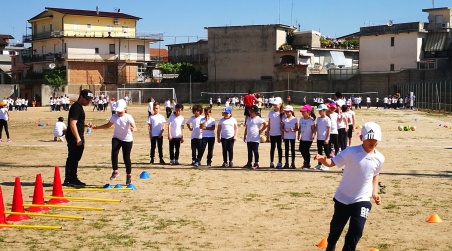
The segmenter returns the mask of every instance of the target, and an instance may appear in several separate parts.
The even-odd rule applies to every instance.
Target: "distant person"
[[[193,115],[186,121],[187,128],[191,131],[191,145],[192,165],[196,167],[200,166],[200,161],[202,158],[202,124],[205,120],[204,116],[201,115],[203,110],[202,106],[198,104],[192,106],[192,111]]]
[[[202,142],[201,157],[205,151],[206,147],[207,149],[207,167],[211,167],[212,163],[213,153],[215,142],[215,132],[216,124],[215,120],[211,115],[212,111],[211,111],[210,107],[205,107],[204,110],[204,115],[205,119],[204,119],[201,127],[202,131]],[[201,158],[199,158],[198,161],[201,162]]]
[[[158,149],[159,163],[163,165],[166,164],[163,158],[163,133],[165,129],[165,125],[166,121],[164,116],[159,113],[160,109],[160,104],[157,102],[155,102],[153,108],[153,115],[149,116],[147,121],[148,125],[148,130],[150,137],[151,142],[150,155],[150,164],[154,164],[156,144]]]
[[[349,227],[347,232],[342,250],[355,250],[359,241],[362,236],[364,227],[372,207],[370,200],[371,196],[376,204],[380,206],[381,200],[379,193],[379,174],[383,165],[385,158],[376,148],[382,137],[381,129],[379,125],[373,122],[368,122],[363,125],[360,137],[363,144],[349,147],[333,158],[329,159],[323,155],[316,155],[315,159],[327,167],[344,167],[342,177],[333,199],[334,203],[334,213],[330,225],[330,230],[327,241],[328,245],[326,250],[331,251],[335,250],[337,242],[347,222],[349,221]]]
[[[59,141],[63,142],[65,141],[63,137],[66,133],[67,129],[67,127],[64,122],[64,118],[63,117],[59,117],[56,123],[55,122],[53,133],[54,137],[54,141]]]
[[[237,138],[238,128],[236,119],[232,117],[232,107],[226,107],[223,112],[223,118],[220,119],[218,123],[217,134],[217,141],[222,144],[222,150],[223,162],[222,167],[234,167],[233,160],[234,156],[233,152],[234,144]],[[229,158],[229,163],[228,161]]]
[[[254,104],[249,110],[249,116],[247,120],[244,132],[244,141],[247,144],[248,158],[247,164],[243,167],[256,170],[255,169],[259,168],[259,151],[260,137],[267,127],[267,122],[259,116],[258,112],[259,108]],[[254,155],[254,164],[251,163]]]
[[[184,130],[185,120],[183,116],[182,117],[183,105],[181,104],[176,104],[175,108],[173,113],[168,120],[168,137],[169,145],[170,161],[170,165],[179,165],[179,160],[180,146],[184,141]]]
[[[316,134],[316,127],[315,122],[316,116],[313,111],[313,108],[309,104],[305,104],[300,110],[302,116],[299,121],[299,127],[297,139],[300,141],[299,146],[299,150],[303,158],[303,164],[302,168],[310,169],[311,165],[310,164],[311,157],[310,152],[311,147]]]
[[[279,96],[272,101],[273,111],[272,109],[268,114],[267,140],[267,142],[270,142],[270,168],[282,168],[282,135],[281,126],[283,113],[282,104],[282,100]],[[276,148],[278,152],[278,161],[275,167],[274,160],[275,152]]]
[[[0,142],[2,142],[2,132],[4,128],[7,138],[7,142],[9,142],[11,141],[8,128],[9,114],[8,109],[9,111],[7,103],[3,102],[1,103],[0,114]]]

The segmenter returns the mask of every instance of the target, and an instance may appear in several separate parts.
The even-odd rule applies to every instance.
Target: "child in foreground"
[[[258,112],[259,108],[254,104],[249,110],[249,116],[247,119],[244,132],[244,142],[248,143],[247,144],[248,158],[247,164],[243,168],[250,168],[255,169],[259,168],[259,152],[260,136],[266,129],[268,124],[265,120],[260,117]],[[255,161],[252,166],[252,162],[253,154]]]
[[[385,159],[384,157],[376,148],[382,137],[381,129],[379,125],[373,122],[367,122],[362,128],[360,138],[363,141],[361,145],[348,147],[332,159],[328,159],[326,156],[317,154],[314,159],[318,161],[323,165],[329,167],[344,167],[343,176],[337,189],[333,199],[335,203],[334,208],[334,213],[330,225],[330,232],[327,241],[328,242],[327,251],[333,251],[346,223],[350,218],[349,228],[345,238],[345,242],[342,250],[356,250],[356,246],[362,235],[365,224],[372,206],[370,199],[371,196],[377,205],[381,204],[381,199],[378,193],[379,189],[379,174]]]

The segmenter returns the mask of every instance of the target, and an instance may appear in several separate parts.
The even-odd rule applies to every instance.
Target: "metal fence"
[[[448,77],[444,78],[407,84],[396,84],[396,92],[400,93],[402,97],[409,96],[412,91],[414,95],[414,106],[419,109],[435,110],[437,111],[452,112],[452,78]]]

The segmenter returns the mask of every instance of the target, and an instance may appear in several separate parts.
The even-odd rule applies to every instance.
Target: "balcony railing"
[[[43,62],[48,62],[68,60],[71,61],[92,61],[90,62],[96,61],[100,62],[113,61],[143,61],[141,62],[149,61],[145,54],[130,53],[110,54],[70,54],[68,55],[64,53],[55,53],[57,54],[35,55],[22,55],[22,59],[24,63]]]
[[[22,59],[22,60],[24,63],[41,62],[47,62],[62,61],[63,59],[62,54],[58,53],[56,54],[37,55],[21,55]]]
[[[23,35],[23,42],[27,43],[38,40],[45,39],[63,37],[79,37],[102,38],[130,38],[146,40],[159,41],[163,41],[163,33],[158,33],[138,32],[134,33],[122,30],[116,28],[110,31],[103,31],[95,30],[97,31],[79,30],[63,30],[65,31],[56,30],[45,32],[39,32],[34,34],[28,35]]]

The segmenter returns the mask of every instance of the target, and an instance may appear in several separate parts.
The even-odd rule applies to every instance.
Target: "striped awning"
[[[431,51],[429,52],[440,51],[444,51],[445,49],[447,38],[448,33],[429,33],[427,36],[427,41],[425,47],[425,51]]]

